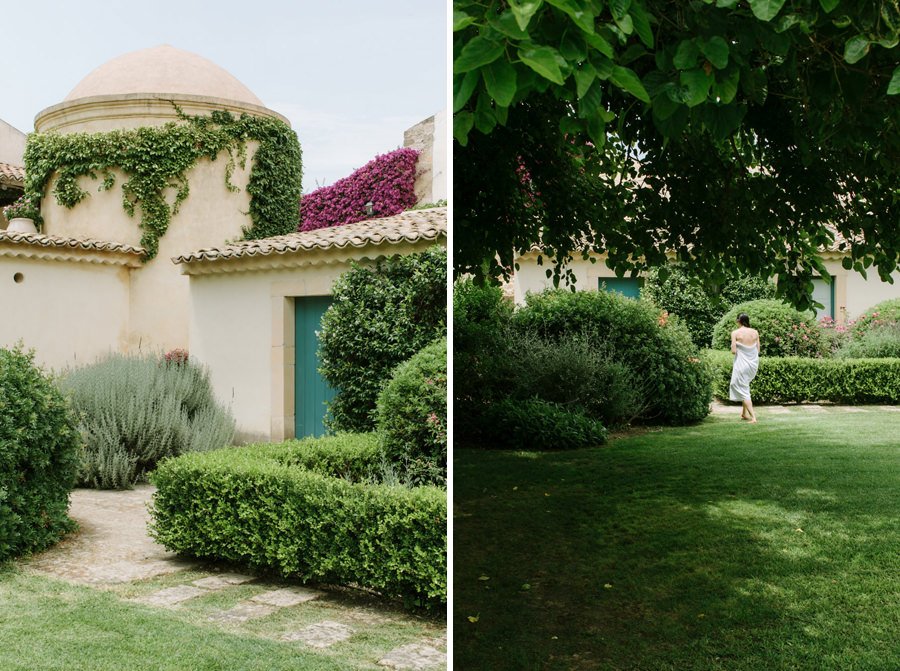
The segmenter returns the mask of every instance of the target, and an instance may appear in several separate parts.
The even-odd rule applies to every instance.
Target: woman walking
[[[757,420],[753,407],[750,392],[750,384],[755,377],[758,369],[759,361],[760,344],[758,331],[750,327],[750,320],[748,314],[742,313],[737,317],[738,328],[731,332],[731,351],[735,355],[729,393],[730,401],[742,401],[742,408],[741,419],[755,424]]]

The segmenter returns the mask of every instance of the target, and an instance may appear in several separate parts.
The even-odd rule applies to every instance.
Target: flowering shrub
[[[891,324],[900,323],[900,299],[890,299],[877,304],[872,307],[853,322],[850,328],[850,332],[853,339],[857,339],[861,338],[871,329]]]
[[[818,325],[824,345],[824,351],[833,355],[841,349],[846,344],[849,339],[849,330],[853,323],[852,320],[846,324],[839,324],[832,317],[824,316],[819,320]]]
[[[337,181],[332,185],[320,188],[302,197],[300,205],[300,224],[298,230],[306,231],[352,223],[369,218],[390,216],[401,212],[415,205],[416,199],[414,188],[419,151],[409,148],[403,148],[377,157],[350,175]],[[370,201],[373,206],[373,215],[366,215],[366,205]]]
[[[839,350],[834,353],[837,358],[900,358],[900,323],[890,322],[888,323],[871,325],[860,337],[848,339]]]
[[[827,353],[827,347],[821,331],[815,324],[811,313],[801,313],[790,306],[777,300],[766,299],[739,303],[723,316],[713,329],[713,349],[730,349],[730,333],[735,329],[737,316],[741,313],[749,314],[752,327],[759,331],[762,354],[766,356],[795,356],[820,357]]]
[[[189,360],[189,353],[187,350],[176,348],[164,354],[163,359],[166,365],[182,366],[187,364]]]
[[[43,221],[40,212],[40,199],[34,197],[29,195],[23,195],[11,204],[3,208],[3,212],[6,219],[10,220],[14,218],[28,218],[34,220],[35,224],[39,226]]]

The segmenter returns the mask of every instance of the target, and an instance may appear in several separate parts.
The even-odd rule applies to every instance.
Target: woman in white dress
[[[737,319],[738,328],[731,332],[731,352],[735,355],[729,393],[730,401],[742,401],[742,408],[741,419],[753,423],[757,422],[751,399],[749,386],[756,375],[759,363],[760,344],[758,331],[750,327],[750,320],[747,314],[741,313]]]

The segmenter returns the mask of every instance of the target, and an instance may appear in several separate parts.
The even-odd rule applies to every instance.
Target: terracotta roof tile
[[[58,236],[31,233],[11,232],[4,230],[0,230],[0,243],[5,242],[49,248],[79,249],[89,251],[98,251],[117,252],[141,256],[145,253],[142,247],[129,245],[124,243],[86,239],[67,238]]]
[[[25,174],[24,168],[19,166],[0,162],[0,182],[17,186],[24,186]]]
[[[413,210],[389,217],[368,220],[345,225],[289,234],[257,240],[245,241],[216,248],[201,249],[172,259],[176,263],[188,263],[200,261],[214,261],[281,254],[289,254],[334,248],[361,247],[372,245],[393,244],[423,240],[434,240],[447,235],[447,207],[422,210]]]

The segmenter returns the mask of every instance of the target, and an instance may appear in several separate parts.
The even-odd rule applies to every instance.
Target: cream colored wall
[[[0,118],[0,162],[18,166],[24,166],[23,158],[26,142],[26,135]]]
[[[864,279],[856,272],[847,272],[847,284],[846,307],[849,319],[857,319],[870,308],[881,301],[900,298],[900,271],[892,274],[893,284],[881,281],[875,269],[871,267],[868,271],[868,279]]]
[[[418,172],[414,187],[418,203],[429,203],[447,199],[446,167],[447,163],[447,114],[445,109],[406,130],[404,134],[404,146],[417,149],[420,153],[417,165]]]
[[[189,281],[171,260],[175,256],[207,247],[219,246],[242,235],[242,227],[250,225],[248,184],[252,156],[258,147],[258,143],[248,143],[248,158],[244,169],[236,168],[231,181],[239,190],[231,193],[225,186],[225,173],[228,157],[223,151],[214,162],[202,158],[187,174],[190,192],[159,242],[159,251],[156,257],[133,272],[130,293],[130,331],[125,346],[130,352],[138,349],[165,350],[187,346],[189,335]],[[108,191],[96,192],[103,175],[94,180],[84,177],[80,182],[90,195],[72,209],[58,205],[52,196],[44,198],[42,213],[45,219],[43,233],[60,236],[115,241],[139,246],[141,234],[139,208],[132,219],[123,209],[121,187],[125,177],[119,172],[114,188]],[[170,202],[175,201],[173,189],[168,195]],[[52,183],[47,192],[52,193]]]
[[[190,326],[190,353],[210,368],[212,383],[219,400],[230,405],[237,422],[236,441],[241,442],[277,440],[293,436],[294,424],[294,320],[292,297],[329,295],[334,281],[349,268],[349,263],[336,263],[299,270],[293,269],[192,276],[190,282],[191,307]]]
[[[87,363],[111,351],[121,351],[125,344],[128,321],[129,279],[127,267],[117,266],[9,257],[2,257],[0,264],[0,346],[9,347],[21,339],[26,348],[34,348],[38,363],[58,371],[70,366]],[[15,274],[21,274],[21,282],[15,282]]]
[[[836,318],[839,322],[856,318],[872,306],[884,300],[900,297],[900,271],[893,273],[894,284],[882,282],[874,270],[868,273],[868,279],[864,279],[858,273],[846,271],[841,264],[841,256],[833,256],[825,259],[825,265],[828,271],[835,279],[835,308]],[[552,286],[552,279],[546,278],[546,269],[552,267],[545,257],[543,267],[536,264],[536,254],[530,253],[519,258],[520,269],[513,276],[514,299],[517,304],[523,304],[528,291],[538,293]],[[578,258],[569,265],[576,275],[576,287],[580,289],[597,290],[600,277],[614,277],[615,273],[605,266],[605,257],[597,257],[598,261],[594,264]]]

